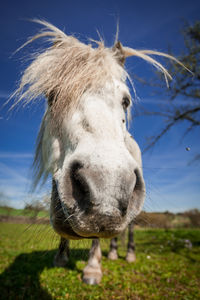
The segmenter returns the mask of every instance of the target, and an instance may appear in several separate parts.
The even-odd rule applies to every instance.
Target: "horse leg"
[[[89,253],[89,258],[87,266],[84,268],[83,273],[83,282],[84,282],[91,285],[98,284],[100,283],[102,277],[101,262],[102,255],[101,252],[100,243],[99,239],[93,239],[92,242],[92,246]]]
[[[61,238],[58,250],[54,258],[54,266],[60,267],[64,267],[66,266],[69,259],[69,240],[66,239],[61,237]]]
[[[108,258],[112,260],[116,260],[118,258],[117,247],[118,249],[117,242],[118,238],[116,237],[114,238],[112,238],[110,244],[110,250],[108,254]]]
[[[134,224],[132,221],[129,225],[128,230],[128,243],[127,250],[126,261],[130,263],[135,261],[136,259],[135,252],[134,235]]]

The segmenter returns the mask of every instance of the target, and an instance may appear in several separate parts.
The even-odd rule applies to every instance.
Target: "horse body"
[[[25,99],[26,104],[41,95],[47,98],[48,106],[42,122],[38,138],[34,164],[35,168],[35,185],[43,178],[44,182],[50,173],[52,177],[52,191],[50,215],[51,224],[56,232],[62,237],[61,250],[65,239],[75,239],[90,238],[94,239],[89,262],[90,266],[100,264],[100,248],[96,239],[101,237],[110,238],[114,237],[121,233],[141,210],[145,195],[145,186],[143,178],[140,149],[128,132],[126,126],[126,117],[130,116],[131,98],[126,82],[128,75],[123,65],[127,56],[137,56],[153,64],[164,73],[165,77],[170,76],[165,68],[150,56],[151,54],[169,56],[158,52],[146,50],[136,50],[122,46],[118,41],[113,48],[106,48],[102,42],[98,42],[98,47],[93,47],[82,43],[75,38],[67,35],[52,25],[44,21],[36,20],[44,26],[44,30],[26,43],[27,44],[38,38],[46,38],[52,45],[37,55],[24,72],[18,89],[15,94],[18,98],[18,102]],[[87,279],[88,282],[99,282],[99,280]]]

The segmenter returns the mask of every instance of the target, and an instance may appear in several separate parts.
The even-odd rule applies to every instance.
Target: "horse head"
[[[43,31],[31,39],[27,43],[39,38],[47,38],[52,44],[37,55],[24,72],[20,85],[16,93],[19,101],[26,98],[26,103],[42,95],[46,96],[48,105],[44,116],[39,134],[35,158],[35,166],[36,174],[35,185],[43,176],[44,180],[50,173],[52,177],[52,192],[50,217],[53,228],[63,237],[73,239],[99,237],[112,237],[122,232],[133,219],[141,210],[145,195],[145,186],[143,176],[140,150],[137,144],[127,131],[127,121],[132,103],[130,93],[126,83],[128,75],[124,67],[126,56],[137,56],[151,63],[163,72],[166,77],[170,76],[164,67],[149,55],[153,54],[166,56],[165,54],[146,50],[136,50],[123,46],[118,42],[111,48],[106,48],[101,41],[95,48],[90,44],[84,44],[72,36],[67,35],[49,23],[42,21],[37,21],[46,27]]]

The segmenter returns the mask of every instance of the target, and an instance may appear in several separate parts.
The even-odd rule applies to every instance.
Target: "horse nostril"
[[[71,175],[76,174],[76,173],[79,169],[83,168],[84,164],[79,161],[75,161],[71,164],[70,169],[70,171]]]
[[[124,217],[126,215],[127,211],[128,205],[127,201],[120,201],[118,205],[118,207],[120,211],[122,217]]]
[[[85,210],[88,206],[90,195],[89,186],[84,175],[84,164],[78,161],[74,161],[76,162],[73,162],[70,168],[70,176],[72,184],[72,190],[73,196],[78,203],[79,207],[84,209]]]
[[[138,192],[138,188],[140,191],[141,186],[140,185],[140,181],[139,174],[138,170],[135,170],[131,177],[130,176],[129,181],[125,181],[128,183],[120,188],[123,193],[123,197],[121,197],[118,201],[118,208],[122,217],[126,216],[127,212],[130,202],[133,197],[135,198],[135,194],[139,193]]]

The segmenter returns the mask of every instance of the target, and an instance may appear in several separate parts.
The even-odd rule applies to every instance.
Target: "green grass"
[[[110,299],[186,299],[200,299],[200,231],[191,229],[163,230],[159,229],[155,230],[135,230],[136,251],[137,261],[132,264],[128,264],[124,259],[126,252],[125,245],[120,245],[119,250],[120,257],[116,262],[110,261],[106,258],[109,247],[109,240],[102,240],[101,244],[103,252],[102,267],[104,276],[99,286],[89,286],[81,282],[82,271],[86,263],[91,242],[86,240],[82,241],[71,242],[71,257],[68,268],[53,268],[52,263],[58,243],[58,239],[49,226],[45,225],[32,225],[27,229],[28,225],[16,224],[0,223],[0,271],[2,272],[0,276],[0,298],[4,300],[33,299],[101,299],[105,300]]]
[[[33,210],[25,209],[17,209],[9,207],[0,207],[0,215],[7,216],[21,216],[30,217],[34,217],[34,212]],[[44,217],[48,218],[49,214],[48,212],[44,211],[39,211],[39,214],[38,212],[37,217]]]

